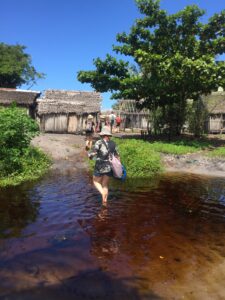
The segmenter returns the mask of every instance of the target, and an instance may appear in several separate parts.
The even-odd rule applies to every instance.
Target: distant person
[[[119,132],[120,131],[120,127],[121,121],[122,121],[120,116],[118,115],[115,120],[116,122],[116,132]]]
[[[94,169],[93,179],[93,183],[96,188],[100,193],[102,197],[102,204],[106,206],[108,196],[108,192],[109,180],[113,175],[110,162],[109,160],[110,154],[111,153],[118,157],[119,157],[118,151],[117,151],[115,142],[111,141],[110,139],[112,135],[110,131],[107,127],[104,127],[100,133],[101,139],[96,142],[93,148],[93,151],[89,153],[89,158],[92,159],[95,155],[96,157],[96,161]]]
[[[101,114],[100,112],[98,123],[99,124],[98,128],[98,132],[101,132],[102,128],[106,125],[106,116]]]
[[[95,127],[95,123],[93,121],[94,117],[92,115],[88,115],[87,119],[85,123],[85,127],[86,141],[86,148],[85,146],[86,151],[90,150],[92,147],[94,131]]]
[[[109,122],[110,128],[111,134],[113,129],[113,128],[115,124],[116,115],[115,115],[113,111],[111,111],[111,114],[109,116]]]

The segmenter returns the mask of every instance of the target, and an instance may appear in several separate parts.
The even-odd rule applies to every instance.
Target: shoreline
[[[193,154],[179,155],[175,155],[163,154],[161,155],[162,159],[166,172],[179,172],[200,175],[204,176],[217,177],[225,177],[225,159],[219,158],[211,158],[204,155],[204,153],[191,153]]]
[[[82,169],[88,169],[88,162],[86,161],[85,140],[85,136],[80,135],[66,134],[45,133],[35,137],[32,141],[32,145],[41,149],[53,159],[53,163],[50,169],[62,172],[67,170],[74,171]],[[183,155],[161,154],[162,161],[165,172],[176,172],[189,173],[213,177],[225,177],[225,158],[211,158],[206,156],[204,151],[200,152]]]

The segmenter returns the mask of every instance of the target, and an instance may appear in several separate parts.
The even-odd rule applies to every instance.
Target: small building
[[[37,99],[41,94],[41,92],[37,91],[24,90],[8,88],[0,88],[0,105],[3,106],[7,107],[11,105],[11,104],[15,102],[16,103],[18,107],[22,107],[26,108],[29,115],[33,118],[35,118],[35,114],[37,103]]]
[[[225,133],[225,92],[223,91],[217,91],[203,97],[203,100],[206,106],[208,114],[208,118],[206,126],[206,129],[208,133]]]
[[[122,127],[120,128],[125,130],[129,128],[130,129],[145,129],[145,130],[149,129],[150,124],[149,121],[149,115],[150,113],[148,109],[139,109],[136,104],[136,100],[126,99],[121,99],[123,100],[119,100],[117,104],[116,109],[114,109],[115,114],[120,116],[122,120],[121,126]]]
[[[101,100],[102,100],[100,93],[94,92],[81,91],[61,90],[45,90],[44,97],[38,100],[37,113],[37,121],[39,122],[41,131],[44,132],[71,133],[82,133],[85,128],[85,123],[89,114],[92,114],[94,118],[94,122],[96,123],[98,115],[100,111]]]

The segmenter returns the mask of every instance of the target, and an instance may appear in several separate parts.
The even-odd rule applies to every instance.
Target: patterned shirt
[[[105,140],[101,139],[96,142],[94,146],[94,150],[97,154],[96,158],[95,169],[94,171],[100,173],[100,174],[104,174],[110,172],[111,170],[111,166],[109,160],[109,154],[112,153],[117,156],[119,156],[119,154],[116,148],[116,144],[112,141],[106,142]]]

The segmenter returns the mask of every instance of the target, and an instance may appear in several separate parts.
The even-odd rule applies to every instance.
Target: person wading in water
[[[92,152],[89,153],[89,158],[92,159],[95,155],[96,157],[96,161],[94,169],[93,178],[93,183],[96,188],[100,193],[102,197],[102,204],[106,206],[108,196],[109,182],[110,177],[114,176],[113,175],[110,162],[109,160],[110,152],[119,158],[119,154],[116,148],[116,146],[115,142],[111,141],[110,139],[112,135],[110,131],[107,127],[104,127],[100,133],[101,139],[96,142],[93,148],[94,148]]]

